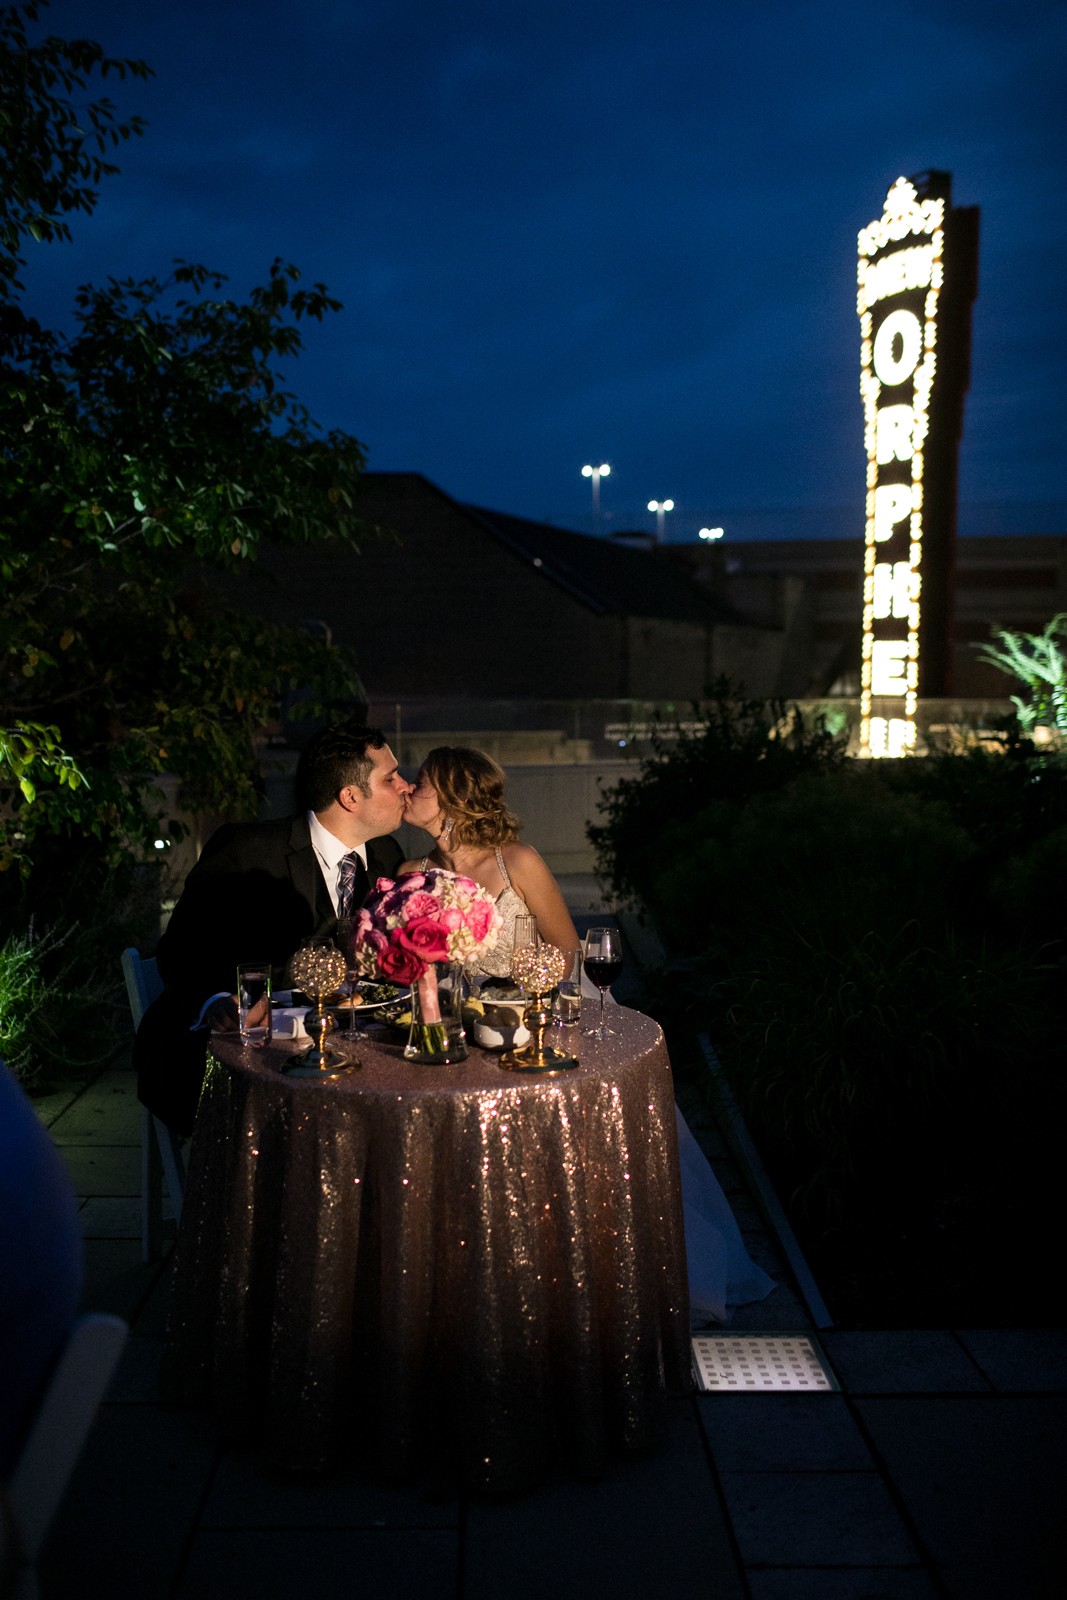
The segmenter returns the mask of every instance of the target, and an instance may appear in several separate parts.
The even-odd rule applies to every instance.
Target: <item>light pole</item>
[[[699,530],[699,539],[707,541],[712,541],[724,538],[724,529],[720,528],[703,528]]]
[[[672,499],[668,499],[661,501],[652,500],[648,504],[648,510],[657,514],[657,538],[661,543],[664,538],[664,523],[665,513],[673,511],[674,503]]]
[[[582,476],[592,479],[592,493],[593,525],[595,533],[599,531],[600,517],[600,478],[610,475],[610,464],[603,463],[598,468],[588,464],[582,467]]]

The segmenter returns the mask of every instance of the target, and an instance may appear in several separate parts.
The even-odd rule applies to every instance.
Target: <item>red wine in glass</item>
[[[584,957],[584,969],[600,991],[600,1015],[598,1025],[584,1031],[589,1037],[600,1040],[613,1035],[615,1031],[606,1026],[604,1011],[606,992],[621,974],[622,968],[621,936],[617,930],[602,927],[590,929],[586,935]]]
[[[585,963],[585,970],[600,990],[608,990],[621,974],[622,970],[622,959],[614,960],[587,959]]]

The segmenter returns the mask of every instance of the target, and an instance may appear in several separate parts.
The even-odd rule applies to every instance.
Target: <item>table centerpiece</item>
[[[462,1020],[463,971],[495,946],[503,922],[493,897],[474,880],[439,868],[405,874],[396,880],[380,878],[355,920],[352,938],[352,964],[366,976],[412,986],[412,1018],[404,1057],[417,1063],[437,1065],[463,1061],[468,1055]],[[451,986],[443,1012],[438,985],[437,962],[450,964]]]

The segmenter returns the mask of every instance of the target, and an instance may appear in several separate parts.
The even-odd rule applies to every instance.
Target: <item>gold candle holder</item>
[[[525,1024],[534,1036],[530,1044],[519,1050],[508,1050],[499,1058],[502,1069],[523,1073],[550,1075],[574,1069],[579,1064],[576,1057],[566,1052],[544,1044],[544,1034],[551,1021],[551,1007],[545,1003],[545,995],[565,978],[570,965],[568,953],[552,945],[541,944],[522,947],[515,952],[512,962],[512,978],[532,996],[525,1011]]]
[[[304,1026],[314,1040],[309,1049],[282,1070],[287,1074],[296,1077],[333,1077],[350,1068],[359,1068],[359,1061],[326,1049],[326,1038],[336,1027],[335,1018],[322,1006],[324,998],[337,990],[346,977],[347,963],[343,954],[332,947],[320,946],[302,949],[293,957],[290,968],[295,987],[309,995],[314,1002],[313,1011],[306,1016]]]

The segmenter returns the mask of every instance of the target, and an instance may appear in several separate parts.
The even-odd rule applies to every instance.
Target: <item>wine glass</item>
[[[539,944],[538,926],[536,917],[532,915],[519,915],[514,918],[513,949],[513,956],[526,947],[535,947]],[[526,991],[523,985],[518,984],[525,996]]]
[[[600,990],[600,1016],[598,1026],[582,1030],[586,1036],[599,1040],[615,1035],[616,1031],[608,1027],[605,1022],[605,993],[621,974],[622,968],[621,935],[617,930],[602,927],[588,929],[584,950],[584,970]]]

